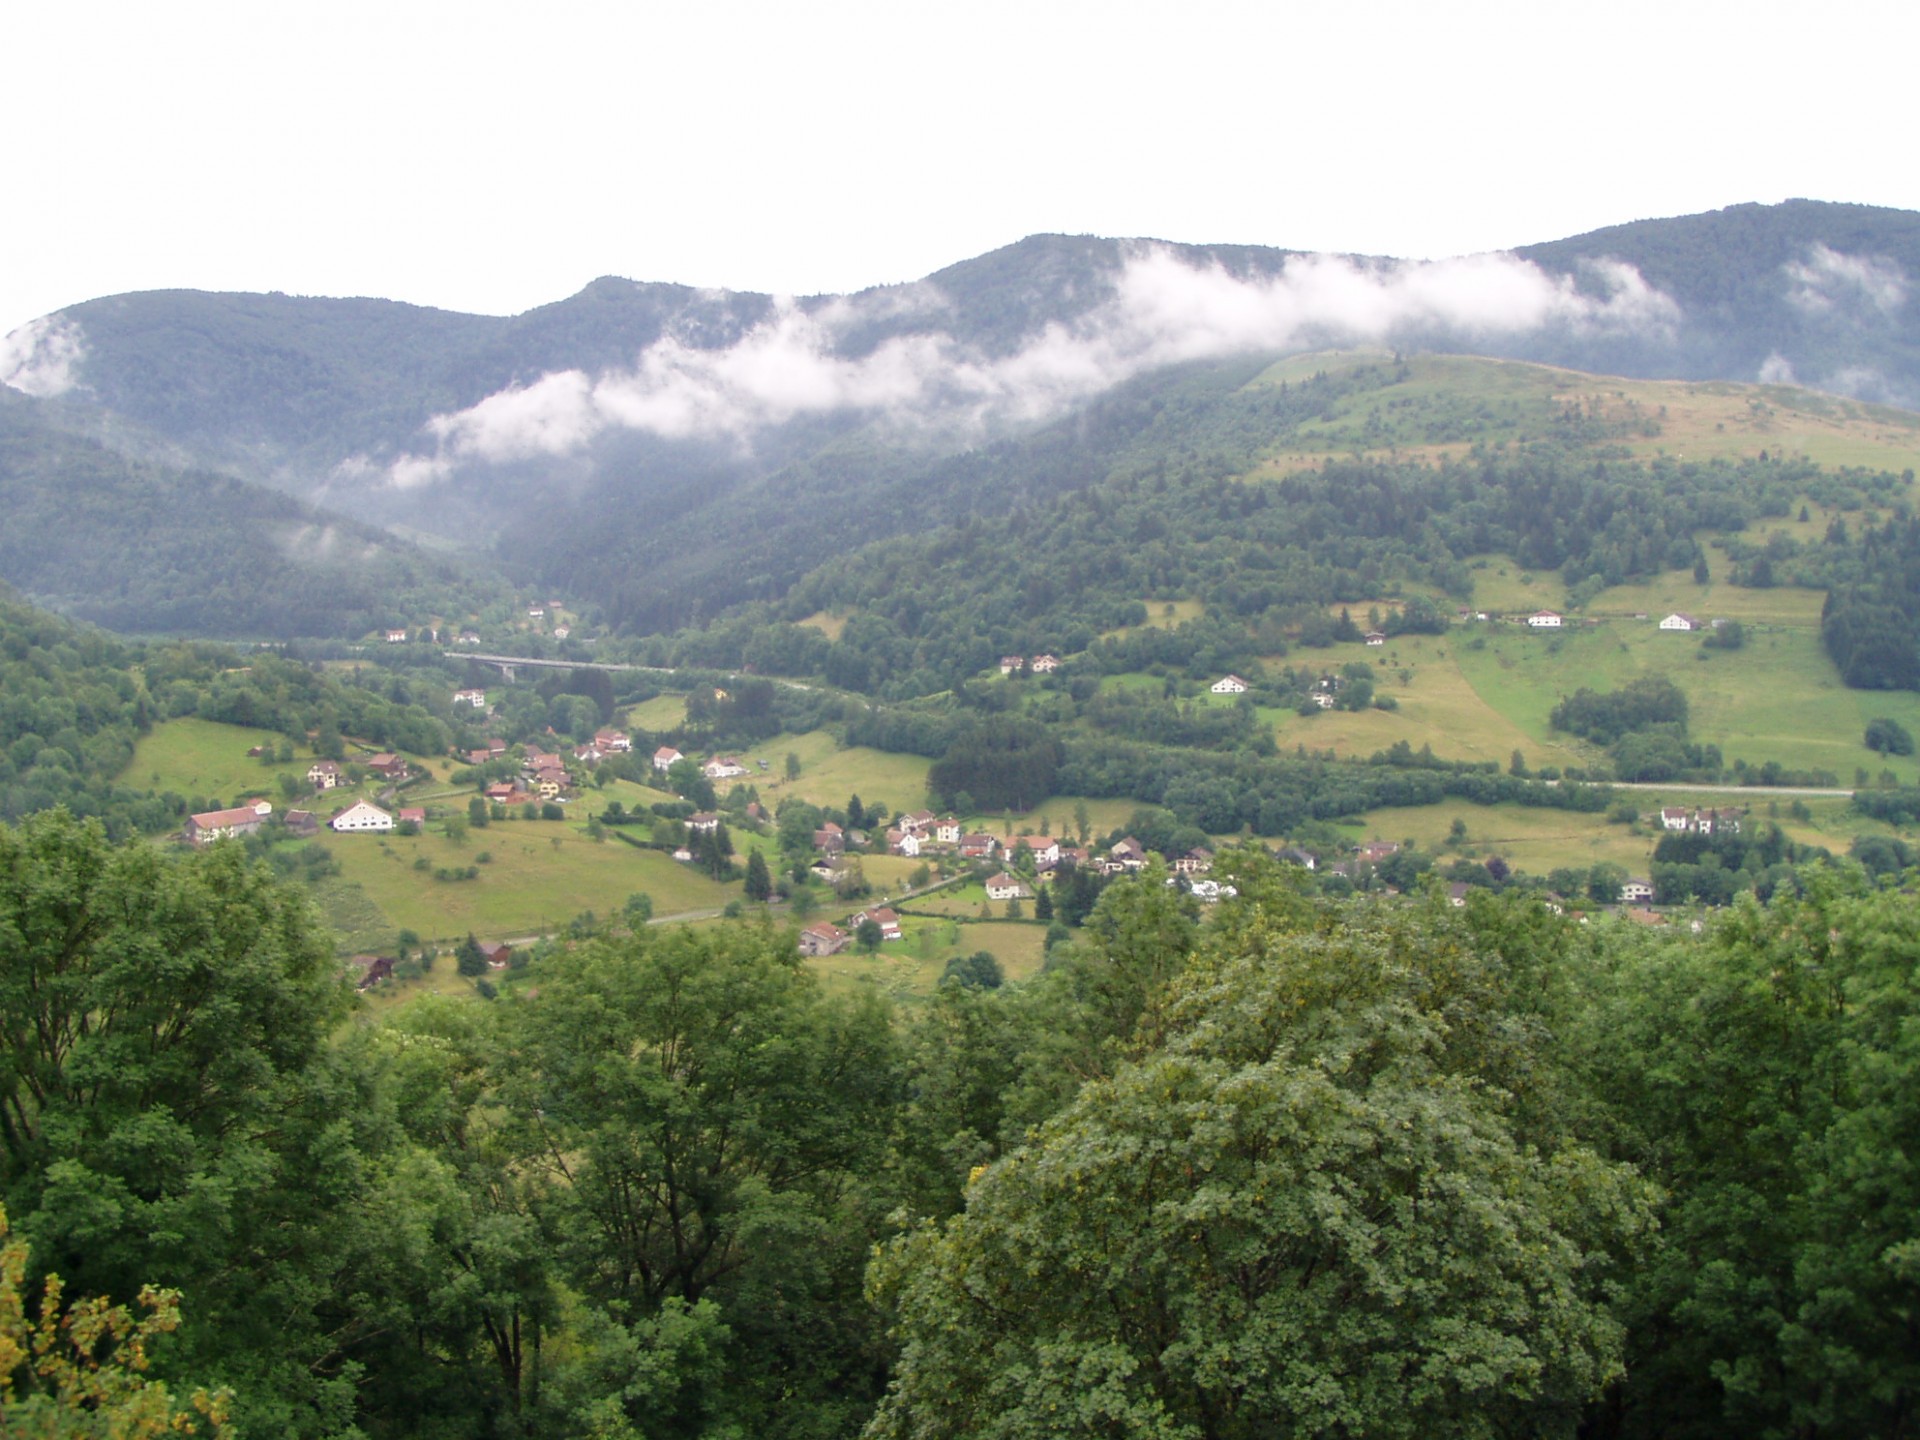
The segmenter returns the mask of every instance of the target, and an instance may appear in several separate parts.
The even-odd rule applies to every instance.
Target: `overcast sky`
[[[907,280],[1035,232],[1054,230],[1430,258],[1510,247],[1642,218],[1800,196],[1920,209],[1910,74],[1920,22],[1910,1],[1771,8],[1742,3],[1487,4],[1099,3],[546,4],[99,4],[9,6],[0,228],[0,329],[101,294],[168,287],[370,296],[504,315],[567,296],[600,274],[802,294]]]

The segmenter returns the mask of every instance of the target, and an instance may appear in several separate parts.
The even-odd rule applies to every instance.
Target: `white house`
[[[653,758],[653,766],[656,770],[663,771],[670,769],[673,764],[684,758],[682,752],[670,746],[663,745],[657,749]]]
[[[1032,672],[1038,674],[1051,673],[1059,667],[1060,662],[1059,658],[1049,653],[1045,653],[1031,659],[1029,666]]]
[[[1680,612],[1675,612],[1664,617],[1659,623],[1659,630],[1666,631],[1691,632],[1702,628],[1701,622],[1694,617]]]
[[[1685,831],[1690,828],[1691,814],[1686,808],[1667,807],[1660,811],[1663,828],[1668,831]]]
[[[317,790],[330,790],[344,783],[346,777],[342,768],[338,763],[331,760],[318,760],[310,767],[307,773],[308,782]]]
[[[713,780],[734,778],[747,773],[746,767],[733,757],[722,756],[709,760],[703,767],[703,772],[708,779]]]
[[[408,632],[403,628],[386,628],[384,635],[387,643],[404,643],[408,638]]]
[[[989,879],[985,887],[987,898],[992,901],[1004,901],[1029,897],[1030,893],[1016,877],[1006,873],[1001,873]]]
[[[337,815],[330,823],[333,830],[340,833],[363,832],[391,832],[395,823],[391,814],[363,800]]]
[[[456,705],[466,705],[478,709],[486,709],[486,690],[469,688],[455,691],[452,702]]]
[[[1620,892],[1621,900],[1626,903],[1648,903],[1654,899],[1654,889],[1649,881],[1642,879],[1630,879],[1621,885]]]
[[[1539,629],[1562,628],[1563,618],[1561,614],[1548,610],[1541,610],[1527,617],[1527,623],[1529,627]]]
[[[1249,682],[1234,674],[1229,674],[1210,685],[1211,692],[1217,694],[1238,694],[1247,692],[1250,688]]]
[[[1367,646],[1374,647],[1383,646],[1387,637],[1383,631],[1368,631],[1364,636],[1364,642]]]

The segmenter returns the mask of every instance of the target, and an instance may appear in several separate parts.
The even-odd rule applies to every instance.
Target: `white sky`
[[[1856,0],[1792,7],[1676,0],[1585,6],[1482,3],[1043,3],[548,3],[100,3],[21,0],[7,9],[0,149],[0,334],[44,312],[103,294],[168,287],[376,296],[502,314],[566,297],[600,274],[797,294],[908,280],[1040,230],[1433,257],[1521,245],[1639,218],[1800,196],[1920,209],[1911,78],[1920,7]]]

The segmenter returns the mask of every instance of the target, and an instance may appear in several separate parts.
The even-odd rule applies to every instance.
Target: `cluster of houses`
[[[1010,676],[1024,671],[1035,674],[1047,674],[1057,670],[1061,662],[1058,657],[1048,652],[1031,657],[1015,655],[1002,656],[999,661],[1000,674]]]
[[[1668,832],[1705,834],[1739,834],[1745,809],[1691,809],[1684,807],[1667,807],[1660,811],[1661,827]]]

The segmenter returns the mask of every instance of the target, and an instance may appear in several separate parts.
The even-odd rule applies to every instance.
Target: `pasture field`
[[[320,841],[341,864],[340,883],[357,888],[385,921],[388,938],[402,928],[415,930],[424,940],[454,943],[470,931],[484,939],[512,938],[549,931],[588,909],[603,915],[618,908],[630,894],[643,890],[653,896],[656,916],[715,909],[739,895],[738,886],[726,887],[656,851],[642,851],[611,838],[596,844],[569,823],[509,821],[474,830],[458,845],[436,830],[417,836],[324,834]],[[478,866],[478,880],[439,881],[434,871]],[[330,885],[320,887],[324,911]],[[490,863],[477,863],[482,852],[492,855]]]
[[[1517,442],[1554,436],[1570,412],[1610,428],[1609,440],[1642,460],[1664,455],[1693,460],[1756,457],[1761,453],[1802,455],[1823,466],[1856,466],[1898,473],[1920,467],[1920,418],[1908,412],[1791,387],[1720,382],[1648,381],[1591,375],[1525,362],[1428,353],[1406,357],[1401,380],[1334,402],[1326,414],[1302,425],[1248,477],[1278,476],[1337,457],[1461,459],[1474,443]],[[1326,351],[1282,359],[1250,382],[1250,388],[1299,383],[1317,374],[1374,365],[1393,370],[1393,357],[1383,350]]]
[[[830,642],[839,640],[847,623],[854,612],[850,611],[834,612],[822,610],[796,622],[797,625],[814,628],[822,633]]]
[[[927,805],[926,778],[932,762],[924,757],[873,750],[865,747],[839,748],[832,735],[824,730],[773,737],[752,749],[751,756],[770,760],[769,772],[762,774],[748,761],[754,772],[737,783],[753,783],[770,811],[785,795],[795,795],[815,805],[841,807],[856,793],[867,803],[883,803],[892,811],[917,810]],[[785,757],[790,753],[800,756],[801,774],[796,781],[785,780]]]
[[[676,729],[686,722],[686,698],[685,694],[665,693],[627,709],[618,723],[629,729],[656,732]]]
[[[306,791],[305,773],[314,758],[306,747],[296,747],[294,762],[268,764],[246,755],[249,748],[262,745],[277,747],[283,738],[274,732],[187,717],[164,721],[138,740],[130,763],[118,778],[125,784],[173,791],[185,797],[210,796],[229,804],[243,795],[264,795],[282,808],[277,782],[282,774],[293,775]]]
[[[1657,836],[1649,831],[1635,835],[1629,826],[1608,822],[1605,816],[1514,805],[1480,806],[1464,800],[1450,799],[1432,806],[1383,808],[1369,813],[1360,824],[1337,827],[1357,841],[1372,839],[1416,842],[1423,851],[1441,856],[1441,867],[1461,853],[1480,860],[1498,854],[1513,867],[1538,876],[1560,867],[1589,867],[1601,861],[1620,865],[1644,877]],[[1451,826],[1457,818],[1468,827],[1464,850],[1444,849]]]
[[[995,955],[1009,984],[1033,978],[1043,966],[1046,926],[1030,922],[992,922],[964,923],[920,917],[903,917],[903,938],[868,956],[853,950],[806,961],[828,988],[846,992],[869,986],[898,1001],[921,1001],[932,994],[949,959],[983,950]]]

